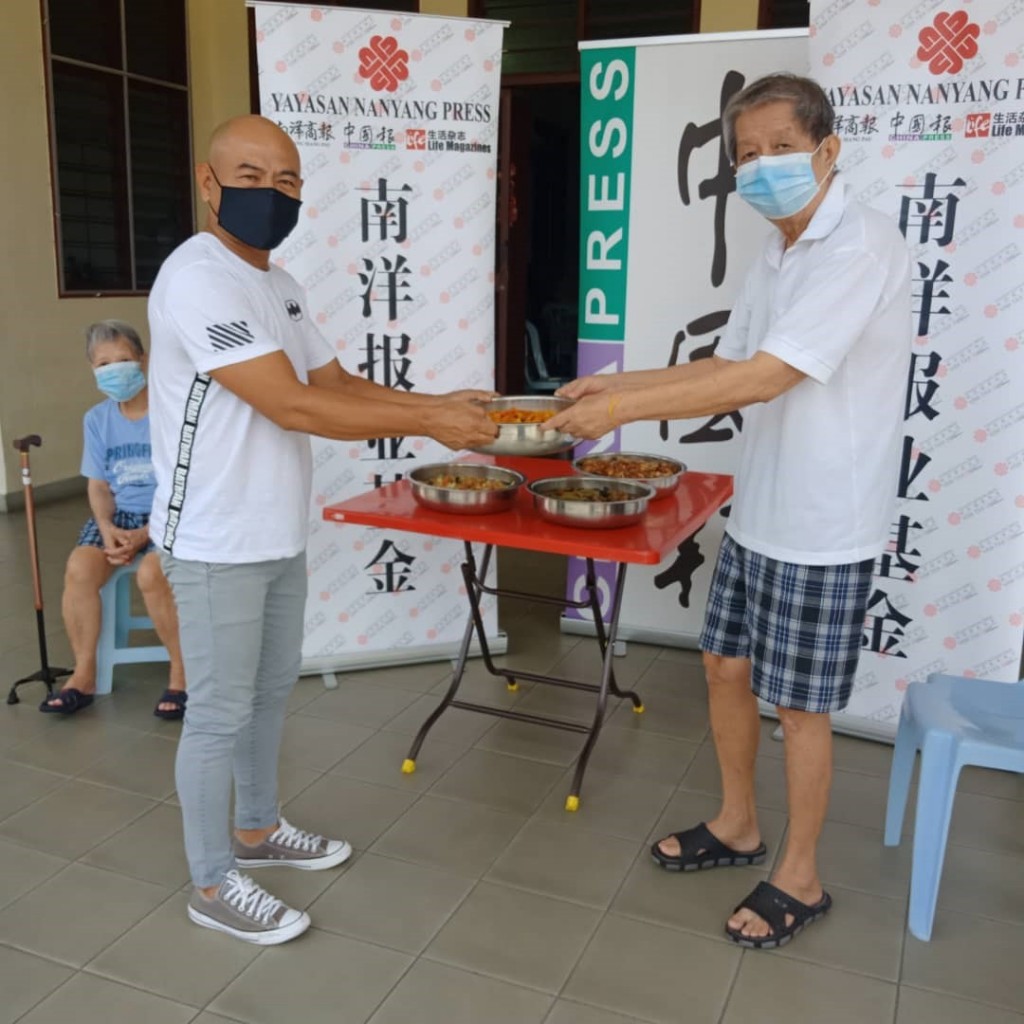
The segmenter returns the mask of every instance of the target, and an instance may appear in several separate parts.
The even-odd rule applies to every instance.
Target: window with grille
[[[578,68],[577,41],[684,34],[699,30],[699,0],[640,0],[634,3],[624,3],[620,0],[470,0],[471,16],[510,21],[510,28],[506,31],[502,69],[504,75],[577,73]]]
[[[44,0],[44,36],[49,75],[51,150],[53,169],[59,283],[61,294],[131,293],[148,291],[164,258],[193,231],[192,182],[185,6],[187,0]]]

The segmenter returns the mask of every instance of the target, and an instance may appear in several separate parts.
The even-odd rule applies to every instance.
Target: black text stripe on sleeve
[[[173,545],[181,518],[201,408],[211,383],[210,377],[206,375],[196,375],[189,392],[186,401],[175,467],[173,473],[171,496],[168,507],[163,546],[168,553],[173,553]]]
[[[254,343],[254,337],[245,321],[238,321],[229,323],[210,325],[207,329],[207,333],[215,350],[222,351]]]

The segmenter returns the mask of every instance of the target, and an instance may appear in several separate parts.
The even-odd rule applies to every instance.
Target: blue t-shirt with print
[[[117,402],[109,399],[89,409],[84,418],[84,448],[81,469],[82,476],[107,482],[114,496],[116,508],[121,511],[150,515],[156,483],[151,452],[149,419],[148,414],[137,420],[130,420],[123,415]]]

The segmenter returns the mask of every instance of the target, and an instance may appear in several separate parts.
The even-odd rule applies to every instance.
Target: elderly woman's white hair
[[[129,342],[135,353],[141,357],[146,353],[138,332],[128,323],[114,319],[109,319],[90,324],[85,331],[87,357],[91,362],[96,345],[121,338]]]

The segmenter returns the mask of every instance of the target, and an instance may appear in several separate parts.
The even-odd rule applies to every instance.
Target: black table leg
[[[415,771],[416,759],[427,734],[440,716],[451,704],[457,693],[464,673],[473,634],[476,630],[489,664],[490,658],[479,608],[479,587],[486,577],[494,545],[485,546],[478,577],[476,571],[472,545],[466,541],[466,562],[463,566],[463,574],[466,581],[467,594],[470,604],[470,612],[453,671],[451,683],[442,701],[422,725],[402,766],[402,773],[410,774]]]
[[[440,716],[450,707],[585,734],[587,738],[576,764],[571,791],[566,800],[566,811],[576,811],[579,805],[579,795],[585,770],[603,724],[609,695],[630,700],[634,711],[640,714],[644,709],[641,698],[634,691],[620,689],[615,678],[613,663],[615,641],[621,609],[626,571],[626,563],[618,564],[610,620],[606,630],[602,617],[594,561],[587,558],[586,600],[577,601],[487,587],[486,577],[494,545],[486,545],[478,573],[471,543],[465,542],[466,556],[462,569],[470,611],[454,668],[451,682],[443,698],[421,727],[402,766],[402,771],[407,774],[415,771],[417,756],[428,733]],[[536,672],[497,667],[493,661],[486,635],[480,603],[482,594],[498,595],[590,610],[593,616],[597,639],[602,657],[602,672],[600,685]],[[457,696],[464,673],[474,632],[476,633],[485,667],[489,673],[504,680],[511,691],[517,689],[517,678],[594,693],[598,697],[595,715],[590,725],[543,715],[460,700]]]
[[[605,638],[600,610],[596,600],[596,587],[593,592],[595,604],[595,626],[602,641],[603,653],[602,676],[594,718],[584,747],[577,761],[570,793],[566,800],[565,807],[568,812],[576,811],[579,806],[579,795],[585,770],[603,724],[609,691],[619,696],[630,696],[634,702],[634,710],[644,710],[638,696],[630,691],[620,692],[614,685],[614,673],[613,669],[614,645],[621,607],[627,563],[619,563],[608,630]]]

